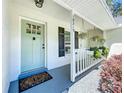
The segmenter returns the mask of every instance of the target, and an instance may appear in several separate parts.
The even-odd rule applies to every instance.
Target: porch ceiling
[[[110,12],[106,7],[106,6],[103,1],[104,0],[53,0],[57,3],[65,8],[70,10],[74,10],[74,13],[90,23],[99,28],[103,30],[111,29],[114,28],[118,27],[118,26]]]

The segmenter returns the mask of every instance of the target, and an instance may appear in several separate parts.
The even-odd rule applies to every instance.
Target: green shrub
[[[106,48],[106,47],[102,49],[102,55],[105,57],[107,57],[109,52],[109,48]]]
[[[90,47],[90,51],[94,51],[99,48],[95,47]]]
[[[96,47],[92,47],[91,46],[90,51],[94,51],[93,56],[93,57],[97,59],[100,58],[101,58],[101,56],[107,57],[109,52],[109,48],[105,47],[106,46],[102,46],[98,48]],[[103,52],[100,51],[101,49],[102,51]]]
[[[99,47],[99,49],[103,49],[107,47],[104,46],[100,46],[102,47]]]
[[[98,49],[94,50],[94,52],[93,57],[97,59],[100,58],[101,58],[101,51],[100,53],[99,49]]]

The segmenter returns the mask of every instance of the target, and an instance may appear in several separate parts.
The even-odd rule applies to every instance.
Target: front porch
[[[48,81],[38,85],[23,92],[21,93],[61,93],[67,89],[73,84],[79,80],[84,77],[89,73],[95,69],[97,69],[97,67],[101,64],[99,63],[97,64],[86,71],[77,77],[76,78],[75,82],[71,82],[70,77],[70,65],[66,65],[61,67],[50,70],[47,72],[54,78]],[[13,82],[12,81],[10,85],[9,92],[7,93],[17,93],[19,92],[18,87],[18,81],[14,81]]]
[[[53,78],[50,80],[33,87],[29,89],[24,91],[23,93],[64,93],[73,85],[80,80],[86,78],[86,82],[81,84],[85,86],[85,84],[90,85],[89,83],[86,83],[88,81],[86,77],[90,75],[88,74],[96,69],[97,69],[101,62],[107,57],[108,53],[108,48],[114,43],[121,43],[121,33],[122,35],[121,27],[115,21],[113,17],[106,9],[104,5],[103,0],[98,1],[96,0],[94,1],[90,0],[90,3],[85,0],[81,2],[74,0],[44,0],[43,6],[42,8],[38,8],[33,0],[9,0],[6,7],[7,13],[4,14],[8,17],[4,17],[5,23],[9,25],[5,25],[4,30],[8,32],[4,32],[4,39],[5,41],[3,47],[5,47],[3,51],[4,51],[4,61],[3,67],[4,75],[3,79],[4,79],[3,93],[19,93],[19,89],[18,80],[21,78],[17,78],[25,72],[30,76],[32,75],[27,71],[33,71],[34,69],[38,69],[43,68],[48,69],[47,71]],[[91,93],[93,92],[88,92],[80,91],[86,93]],[[87,87],[88,90],[91,87]],[[116,38],[114,37],[116,34]],[[91,76],[91,78],[95,76]],[[79,92],[74,92],[77,93]]]

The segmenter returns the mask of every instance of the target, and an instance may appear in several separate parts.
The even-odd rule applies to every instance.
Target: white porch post
[[[70,69],[71,73],[71,81],[74,82],[75,80],[75,40],[74,31],[75,33],[74,28],[74,13],[75,12],[71,11],[71,19],[70,28],[71,42],[71,71]]]

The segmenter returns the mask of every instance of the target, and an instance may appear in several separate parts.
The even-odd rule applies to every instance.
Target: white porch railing
[[[75,74],[74,77],[78,76],[79,75],[85,71],[93,66],[103,60],[103,58],[99,59],[95,59],[91,56],[93,56],[93,52],[91,51],[86,50],[82,49],[76,49],[75,52],[75,72],[74,70]]]

